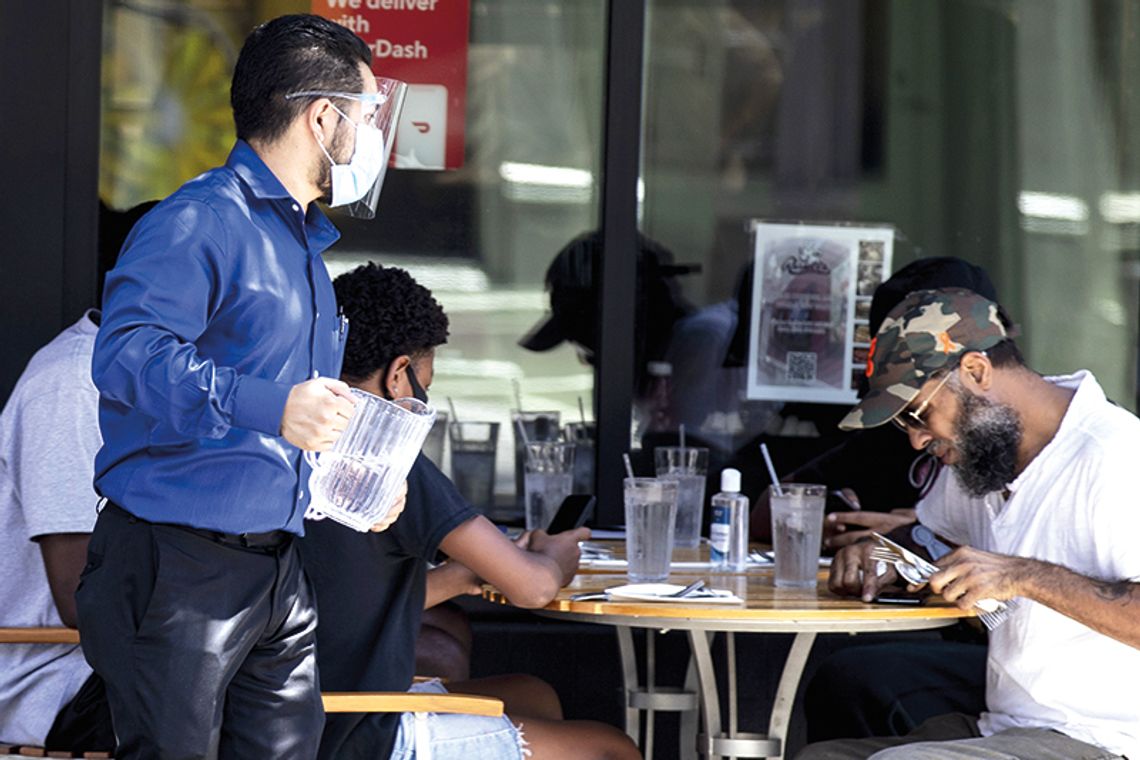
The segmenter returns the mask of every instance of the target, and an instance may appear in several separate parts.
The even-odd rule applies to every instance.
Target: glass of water
[[[574,478],[573,493],[589,494],[594,493],[595,485],[595,453],[596,425],[592,422],[572,422],[564,425],[564,432],[565,440],[574,444],[576,448],[574,468]]]
[[[699,543],[705,497],[709,457],[709,449],[704,447],[663,446],[655,449],[654,455],[657,478],[676,480],[678,489],[675,534],[675,546],[694,549]]]
[[[452,421],[448,427],[451,451],[451,478],[462,496],[474,507],[486,514],[493,508],[495,476],[495,463],[499,426],[499,422]]]
[[[511,427],[514,438],[515,465],[516,505],[519,509],[524,509],[525,501],[524,481],[526,453],[525,446],[527,442],[535,442],[558,441],[561,436],[560,415],[559,411],[526,411],[512,410]],[[520,433],[520,426],[525,433],[525,439]]]
[[[564,499],[572,493],[574,464],[576,447],[573,443],[550,441],[546,442],[533,442],[526,445],[525,500],[525,522],[527,530],[545,530]]]
[[[782,483],[780,496],[770,489],[769,494],[773,548],[775,560],[774,575],[774,585],[778,587],[795,588],[812,588],[816,586],[819,567],[826,489],[823,485]]]
[[[623,480],[628,577],[634,582],[650,582],[666,580],[669,576],[674,537],[674,530],[677,506],[678,485],[676,480],[651,478],[627,478]]]

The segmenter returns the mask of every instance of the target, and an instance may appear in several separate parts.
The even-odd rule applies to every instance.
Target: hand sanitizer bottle
[[[741,474],[737,469],[727,468],[721,472],[721,492],[711,498],[712,520],[710,528],[710,557],[712,566],[742,571],[746,567],[748,555],[749,521],[749,499],[740,493]]]

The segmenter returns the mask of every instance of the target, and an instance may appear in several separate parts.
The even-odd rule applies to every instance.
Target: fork
[[[670,598],[682,598],[690,595],[702,589],[705,585],[705,581],[702,579],[698,579],[678,591],[667,595]]]
[[[900,547],[909,557],[902,556],[888,539],[878,536],[884,543],[873,548],[870,556],[877,561],[891,562],[898,574],[911,585],[921,587],[927,584],[931,575],[940,569]],[[989,630],[993,630],[1004,622],[1010,613],[1017,605],[1017,601],[1013,599],[1004,602],[992,599],[984,599],[976,603],[977,616]],[[922,565],[909,561],[912,558],[919,561]]]

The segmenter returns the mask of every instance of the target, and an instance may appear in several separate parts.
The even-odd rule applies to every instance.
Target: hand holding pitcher
[[[305,451],[323,451],[330,448],[344,431],[353,415],[355,400],[348,385],[340,380],[329,378],[316,378],[293,386],[288,395],[283,413],[280,432],[288,442]]]

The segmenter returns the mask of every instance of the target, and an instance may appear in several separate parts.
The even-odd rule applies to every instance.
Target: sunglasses
[[[905,409],[890,420],[894,425],[904,432],[917,431],[924,431],[929,428],[924,417],[930,403],[935,396],[949,380],[953,374],[951,370],[942,379],[931,393],[919,406],[913,409]]]

